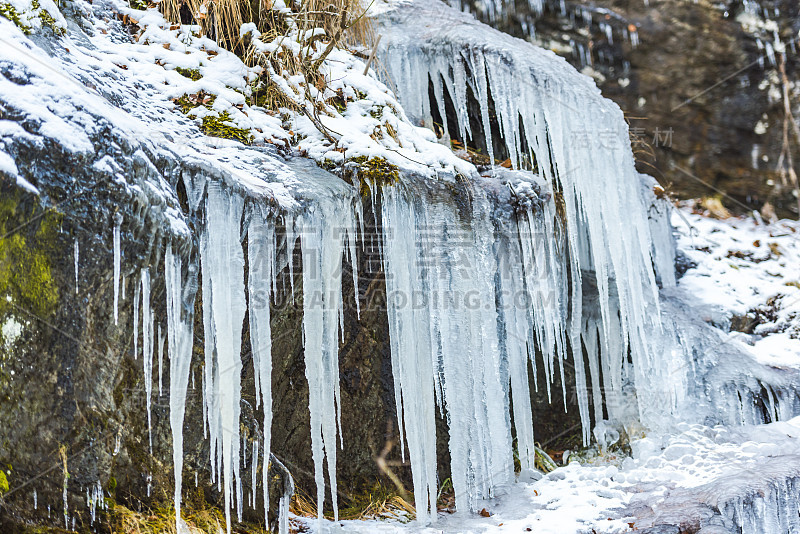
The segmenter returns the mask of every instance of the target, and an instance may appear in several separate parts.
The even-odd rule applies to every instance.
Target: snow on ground
[[[768,365],[800,367],[800,222],[784,220],[768,225],[749,217],[720,220],[706,217],[686,206],[673,215],[672,222],[678,232],[678,247],[696,267],[689,269],[679,282],[679,286],[690,294],[712,314],[719,315],[707,319],[725,329],[730,328],[733,336],[748,344],[759,361]]]
[[[476,533],[516,533],[530,531],[540,533],[602,532],[613,533],[640,530],[660,523],[677,524],[696,521],[712,514],[712,509],[760,491],[762,486],[779,485],[780,481],[765,464],[779,464],[783,473],[797,473],[800,468],[800,417],[789,421],[749,427],[705,427],[701,425],[680,425],[673,436],[652,436],[630,442],[634,455],[621,461],[614,456],[600,457],[590,465],[573,461],[534,482],[519,482],[505,496],[483,503],[490,517],[473,514],[440,514],[437,522],[428,526],[392,521],[356,521],[324,522],[323,531],[352,533],[403,532],[424,534],[465,532]],[[316,532],[316,521],[294,517],[295,521]]]

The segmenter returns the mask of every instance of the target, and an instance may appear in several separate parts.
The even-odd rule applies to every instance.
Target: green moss
[[[62,27],[58,26],[56,20],[50,15],[48,11],[42,9],[39,13],[39,17],[44,27],[45,26],[51,28],[53,32],[57,35],[62,36],[66,34],[66,29]]]
[[[207,109],[211,109],[218,95],[211,95],[202,91],[198,93],[181,95],[181,98],[175,98],[172,100],[178,107],[184,115],[188,115],[190,111],[191,111],[198,106],[203,106]]]
[[[17,11],[15,7],[8,3],[0,3],[0,15],[10,20],[17,26],[26,34],[30,34],[33,29],[29,26],[23,24]]]
[[[192,69],[177,67],[174,70],[183,76],[192,80],[196,81],[203,77],[198,69]]]
[[[1,495],[9,491],[9,484],[6,475],[4,471],[0,470],[0,495]]]
[[[341,114],[345,112],[347,108],[347,102],[343,96],[338,95],[328,100],[329,105],[330,104]]]
[[[340,165],[334,161],[330,159],[326,159],[319,163],[320,167],[330,172],[331,172],[337,169]]]
[[[148,2],[143,0],[129,0],[129,4],[133,9],[140,10],[146,10],[148,7]]]
[[[0,239],[0,320],[14,304],[39,317],[46,317],[53,312],[58,301],[58,289],[52,273],[50,258],[58,250],[56,245],[62,216],[55,211],[47,210],[42,213],[38,207],[28,214],[19,205],[20,193],[13,191],[9,194],[3,194],[0,200],[0,235],[5,236]],[[30,223],[38,220],[39,224],[35,231]]]
[[[357,176],[360,183],[360,189],[362,196],[369,193],[368,184],[382,186],[395,184],[399,179],[399,170],[397,166],[389,163],[383,158],[378,157],[368,158],[365,156],[359,156],[351,159],[351,161],[359,164]]]
[[[231,119],[230,115],[225,111],[217,116],[207,115],[202,120],[201,131],[207,135],[217,137],[237,140],[245,144],[250,144],[254,138],[248,129],[239,128],[228,123]]]

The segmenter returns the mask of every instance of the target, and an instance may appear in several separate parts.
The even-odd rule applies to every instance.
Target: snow
[[[789,532],[800,527],[797,500],[790,498],[800,474],[800,417],[786,422],[734,428],[720,426],[680,425],[673,436],[654,435],[632,441],[633,457],[623,458],[609,454],[581,464],[574,460],[534,482],[518,482],[513,493],[498,499],[482,501],[481,505],[491,515],[438,513],[437,522],[429,527],[392,521],[344,521],[325,524],[326,532],[378,532],[434,534],[443,532],[494,533],[531,531],[558,534],[577,532],[617,533],[656,528],[660,525],[696,525],[724,527],[724,532]],[[293,518],[316,531],[308,520]]]
[[[730,333],[730,337],[744,341],[761,362],[770,366],[800,368],[800,226],[797,222],[784,220],[767,225],[761,224],[751,217],[718,220],[703,216],[687,206],[674,216],[672,221],[679,233],[679,246],[689,260],[697,264],[680,279],[680,286],[707,309],[708,320],[726,328],[734,317],[741,317],[745,325],[753,330],[752,334]]]
[[[66,29],[66,21],[53,0],[36,0],[38,6],[34,5],[34,0],[4,0],[4,4],[13,8],[18,15],[20,24],[28,29],[29,32],[37,32],[42,30],[43,24],[42,14],[45,12],[52,17],[54,27],[60,30]]]

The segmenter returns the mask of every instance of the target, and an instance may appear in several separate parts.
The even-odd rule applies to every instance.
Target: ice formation
[[[165,280],[168,346],[170,365],[170,423],[173,445],[173,459],[175,484],[174,493],[174,502],[176,517],[176,528],[180,533],[183,454],[183,426],[188,378],[191,366],[192,349],[194,341],[193,330],[194,290],[196,283],[192,266],[188,268],[188,280],[184,281],[183,272],[184,268],[182,257],[169,246],[165,256]]]
[[[163,362],[164,350],[165,334],[163,331],[161,322],[158,325],[157,341],[158,353],[158,385],[159,397],[163,395]]]
[[[263,481],[262,479],[265,519],[269,508],[268,467],[270,456],[272,413],[271,377],[272,373],[272,352],[270,318],[270,303],[275,277],[275,259],[276,253],[274,220],[259,207],[255,207],[252,214],[248,232],[248,305],[256,394],[256,408],[260,403],[263,407],[264,418],[263,427]],[[256,501],[256,477],[259,451],[257,439],[253,445],[252,474],[252,499],[254,508]]]
[[[471,269],[463,279],[450,264],[454,251],[434,260],[447,283],[438,290],[464,295],[477,291],[482,310],[456,315],[429,307],[439,346],[432,351],[442,373],[441,387],[449,419],[454,481],[458,509],[468,508],[480,497],[488,497],[507,480],[510,472],[510,425],[506,403],[509,376],[499,376],[507,364],[522,370],[521,355],[535,356],[534,345],[541,350],[546,373],[549,379],[568,356],[574,362],[584,441],[588,443],[592,424],[602,422],[604,402],[622,395],[626,374],[633,373],[637,387],[662,376],[661,367],[649,338],[658,328],[658,290],[652,266],[651,239],[622,114],[614,105],[602,99],[590,80],[581,76],[554,55],[478,25],[472,18],[437,4],[413,3],[385,16],[382,28],[385,45],[384,63],[408,114],[429,123],[437,110],[446,130],[454,131],[462,139],[481,139],[489,154],[506,152],[515,167],[531,162],[551,197],[534,211],[529,210],[518,217],[519,236],[506,241],[518,255],[507,254],[504,268],[518,271],[506,283],[524,280],[523,288],[532,300],[529,310],[495,309],[493,284],[499,257],[489,208],[480,202],[481,191],[476,191],[471,218],[461,230],[468,236]],[[458,218],[455,213],[444,213],[441,203],[431,203],[427,229],[447,227]],[[527,409],[515,407],[515,423],[522,427],[522,448],[532,447]],[[476,132],[465,114],[472,101],[480,107],[481,128]],[[453,251],[455,246],[438,232],[426,239],[438,250]],[[580,142],[604,136],[616,144],[612,151]],[[490,114],[493,105],[503,146],[494,147]],[[472,339],[467,351],[449,349],[447,340]],[[481,325],[501,324],[507,329],[501,341],[493,329],[481,332]],[[630,417],[606,402],[611,419]],[[411,443],[423,439],[406,426],[406,439]],[[483,398],[469,399],[469,390],[486,391]],[[387,273],[406,268],[388,261]],[[594,414],[590,415],[589,381],[592,385]],[[597,301],[583,311],[583,300],[595,297]],[[630,350],[634,362],[631,370],[624,357]],[[409,353],[398,357],[405,361],[419,357]],[[518,400],[525,386],[517,382]],[[436,32],[420,21],[431,21]],[[434,99],[428,98],[431,83]]]
[[[493,31],[442,5],[417,0],[383,16],[384,62],[406,112],[422,123],[442,119],[446,135],[484,145],[487,154],[508,160],[516,170],[495,169],[481,179],[469,165],[443,165],[452,154],[444,147],[430,148],[432,135],[413,134],[402,110],[394,110],[408,157],[428,154],[414,169],[422,176],[404,175],[400,184],[372,189],[381,221],[393,380],[402,442],[408,449],[419,521],[435,519],[437,491],[436,410],[447,416],[452,474],[458,510],[475,509],[480,499],[501,495],[514,480],[513,432],[521,468],[533,469],[535,442],[529,383],[557,399],[550,386],[572,360],[585,442],[592,436],[603,446],[615,422],[665,423],[665,415],[694,409],[696,416],[739,423],[787,419],[800,410],[792,374],[763,367],[749,377],[700,354],[707,351],[747,368],[746,356],[737,348],[722,350],[707,324],[692,320],[675,288],[674,250],[666,203],[651,199],[652,184],[635,172],[623,116],[590,82],[552,54]],[[315,194],[295,184],[313,182],[312,171],[288,169],[267,151],[225,147],[201,141],[163,109],[136,109],[157,116],[190,142],[180,148],[185,159],[202,168],[200,179],[184,175],[190,210],[202,219],[199,240],[205,349],[202,383],[204,426],[209,439],[212,477],[224,494],[228,533],[234,506],[241,518],[246,437],[239,433],[242,323],[248,310],[257,402],[264,409],[263,437],[252,441],[250,481],[255,507],[259,455],[262,461],[264,512],[269,512],[268,475],[272,419],[270,303],[278,271],[276,225],[282,216],[289,255],[299,237],[302,260],[303,331],[318,515],[322,516],[328,476],[333,512],[337,514],[336,449],[341,443],[338,347],[344,320],[341,265],[349,260],[357,289],[356,239],[362,210],[355,189],[328,174],[340,187]],[[197,259],[176,241],[168,245],[164,257],[175,509],[180,532],[184,413],[191,366]],[[149,425],[154,339],[158,342],[160,395],[164,337],[160,321],[156,336],[148,267],[133,290],[134,353],[137,358],[141,296],[143,361]],[[719,505],[725,516],[742,526],[765,520],[772,512],[734,496]],[[118,323],[121,267],[121,220],[116,217],[113,230],[114,321]],[[154,45],[159,54],[184,55],[176,35],[151,23],[147,35],[167,40]],[[360,88],[390,110],[396,103],[374,79],[362,76]],[[789,510],[775,504],[797,488],[788,484],[762,491],[769,510]],[[289,478],[279,504],[279,528],[286,533],[293,483]],[[155,61],[130,61],[130,70],[151,76]],[[122,55],[128,48],[113,48],[98,31],[97,49]],[[659,317],[657,280],[666,291],[664,317]],[[110,88],[124,87],[124,76],[107,76]],[[325,151],[309,137],[310,153]],[[466,110],[479,109],[478,120],[471,122]],[[486,1],[498,13],[505,1]],[[465,172],[468,180],[451,175],[454,168]],[[289,259],[290,284],[294,284],[294,263]],[[111,71],[99,63],[95,77]],[[638,403],[632,413],[626,408],[628,398]],[[74,250],[77,292],[78,243]],[[271,117],[269,135],[280,129]],[[163,20],[152,10],[142,16]],[[536,383],[538,368],[547,380]],[[226,86],[228,97],[240,94]]]
[[[144,380],[148,430],[149,448],[152,454],[152,420],[151,408],[152,386],[152,358],[154,341],[153,337],[154,333],[154,313],[151,307],[150,294],[151,292],[150,287],[151,281],[149,268],[144,268],[141,272],[142,302],[142,339]]]
[[[240,236],[243,201],[242,197],[228,192],[218,182],[209,182],[206,203],[206,227],[202,235],[201,251],[203,290],[204,327],[207,346],[205,379],[206,383],[206,409],[211,446],[212,462],[216,464],[216,475],[222,482],[228,533],[231,527],[230,514],[234,501],[241,518],[242,481],[240,474],[240,441],[239,425],[242,363],[240,355],[243,321],[246,310],[244,283],[244,258]]]
[[[114,253],[113,258],[113,279],[114,297],[113,310],[114,324],[118,325],[118,320],[119,295],[120,285],[121,255],[121,236],[120,234],[121,216],[116,218],[115,225],[113,229],[113,249]],[[77,254],[76,256],[76,263],[77,261]]]
[[[336,470],[337,433],[341,437],[341,408],[339,380],[339,331],[344,328],[342,285],[342,264],[346,251],[351,256],[353,267],[354,286],[358,288],[355,261],[356,218],[352,198],[322,198],[296,221],[296,229],[300,236],[303,267],[303,339],[305,355],[305,371],[309,386],[309,407],[311,424],[312,450],[317,490],[317,508],[320,522],[322,518],[325,490],[324,461],[327,466],[334,516],[338,521],[338,504]]]
[[[74,242],[74,248],[73,252],[74,256],[74,273],[75,289],[75,293],[78,294],[78,288],[79,266],[79,245],[77,239]]]

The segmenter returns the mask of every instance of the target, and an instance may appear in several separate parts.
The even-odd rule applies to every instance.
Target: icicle
[[[116,326],[118,323],[118,314],[119,296],[120,282],[121,260],[121,240],[120,231],[122,219],[122,215],[118,213],[114,216],[115,224],[113,231],[113,248],[114,252],[113,263],[113,275],[114,307],[113,311],[114,323]]]
[[[526,291],[523,265],[519,260],[523,257],[520,245],[520,236],[513,234],[502,241],[498,269],[498,301],[500,308],[503,337],[501,344],[504,350],[507,363],[511,389],[514,423],[516,432],[518,457],[521,469],[535,470],[535,443],[533,431],[533,418],[530,398],[528,364],[529,354],[535,353],[528,343],[533,322],[528,310],[524,306],[530,299],[530,293]],[[535,359],[531,358],[535,377],[536,367]]]
[[[158,326],[158,377],[159,397],[163,396],[163,366],[164,344],[165,339],[161,323],[159,323]]]
[[[405,200],[397,188],[385,188],[382,201],[383,259],[386,276],[387,311],[388,315],[396,407],[399,424],[400,448],[404,459],[404,427],[411,461],[414,494],[418,521],[424,525],[435,515],[437,490],[436,477],[436,443],[433,357],[429,331],[430,317],[427,308],[414,306],[410,300],[425,290],[421,285],[423,273],[419,272],[421,255],[418,249],[417,216],[412,204]]]
[[[400,193],[385,189],[384,222],[385,264],[391,344],[398,416],[403,422],[412,462],[416,499],[435,510],[435,481],[434,384],[427,385],[420,379],[442,373],[441,387],[450,425],[451,472],[458,510],[474,509],[478,499],[493,497],[514,478],[510,423],[507,402],[508,368],[500,361],[498,331],[499,318],[493,281],[498,266],[493,250],[494,235],[484,202],[472,212],[472,225],[462,220],[454,204],[437,202],[427,206],[427,211],[416,211]],[[417,514],[424,522],[429,512],[418,506]],[[415,263],[423,266],[419,272],[408,271]],[[413,299],[427,298],[424,307]]]
[[[341,436],[341,412],[338,363],[339,331],[343,316],[342,297],[342,263],[346,236],[354,239],[356,227],[351,199],[323,198],[297,221],[300,229],[303,264],[303,331],[307,380],[309,384],[309,402],[312,443],[312,455],[315,467],[315,480],[317,487],[317,506],[320,525],[322,519],[325,489],[323,461],[327,460],[328,476],[331,487],[331,494],[334,516],[338,521],[338,500],[336,478],[336,447],[337,427]]]
[[[251,507],[255,508],[256,506],[257,472],[259,455],[259,441],[254,439],[251,460]],[[268,511],[268,507],[265,511],[265,524],[268,529],[268,519],[266,514]]]
[[[168,349],[170,361],[170,423],[173,445],[173,459],[175,486],[174,491],[174,503],[176,514],[176,530],[181,533],[181,499],[183,456],[183,428],[188,380],[193,348],[193,327],[195,272],[190,264],[188,279],[184,282],[182,274],[183,266],[181,257],[168,247],[165,256],[165,282],[167,318]]]
[[[456,110],[469,108],[465,87],[469,86],[481,113],[482,130],[467,138],[483,138],[492,152],[489,120],[489,94],[493,100],[501,140],[515,167],[528,147],[540,175],[558,193],[558,202],[548,201],[546,209],[551,211],[546,236],[558,236],[558,252],[532,261],[534,250],[523,243],[524,265],[533,267],[526,283],[533,297],[534,339],[544,355],[545,372],[552,381],[556,363],[562,373],[568,344],[577,373],[579,406],[584,426],[584,437],[588,440],[590,423],[586,379],[597,382],[595,370],[607,369],[610,383],[620,387],[623,358],[630,352],[637,386],[665,374],[654,353],[658,345],[650,340],[660,327],[658,293],[651,261],[652,240],[647,216],[639,199],[639,178],[635,168],[624,119],[618,107],[601,97],[593,82],[538,48],[485,28],[472,18],[442,5],[414,0],[386,18],[381,30],[387,52],[383,58],[389,75],[398,85],[399,96],[407,114],[423,122],[431,119],[428,79],[444,84]],[[603,334],[600,362],[592,361],[588,376],[582,368],[582,275],[591,272],[600,311],[598,330]],[[537,297],[538,287],[558,298],[568,280],[572,291],[548,310]],[[419,20],[436,20],[437,26],[448,28],[444,39]],[[470,124],[468,118],[456,111],[457,130],[465,132]],[[440,115],[447,112],[439,90],[433,92]],[[557,275],[549,287],[540,274]],[[649,408],[639,396],[639,411]]]
[[[250,331],[256,390],[256,406],[260,401],[263,406],[264,419],[263,426],[263,487],[265,524],[268,524],[269,497],[268,478],[268,463],[270,456],[272,413],[271,375],[272,371],[272,351],[270,317],[271,288],[274,286],[276,273],[275,264],[275,234],[274,221],[265,214],[260,207],[255,206],[248,231],[249,305]],[[253,502],[255,507],[255,477],[258,452],[254,447],[253,488]]]
[[[75,294],[78,295],[78,289],[79,267],[79,244],[77,239],[75,239],[74,244],[74,268],[75,290]]]
[[[134,351],[134,359],[138,359],[138,352],[139,308],[140,285],[134,283],[135,287],[134,291],[133,310],[133,319]]]
[[[225,499],[227,530],[230,534],[231,522],[230,513],[235,497],[241,497],[239,424],[241,385],[241,335],[246,306],[244,287],[244,258],[240,238],[240,227],[243,205],[242,198],[223,191],[217,182],[209,182],[206,211],[205,246],[201,248],[204,284],[203,307],[210,309],[211,330],[206,330],[206,339],[211,338],[215,344],[213,353],[216,359],[212,382],[214,415],[209,415],[210,431],[221,455],[223,492]],[[209,286],[206,292],[206,278]]]
[[[150,306],[150,275],[149,268],[142,268],[141,273],[142,303],[142,336],[143,358],[144,380],[146,404],[148,428],[149,446],[150,453],[152,454],[152,433],[151,410],[152,380],[153,324],[153,313]]]
[[[65,463],[64,474],[62,489],[63,510],[63,514],[65,523],[65,528],[69,529],[69,518],[68,495],[68,479],[69,475],[66,469],[66,455],[65,457],[62,452],[62,457]]]

